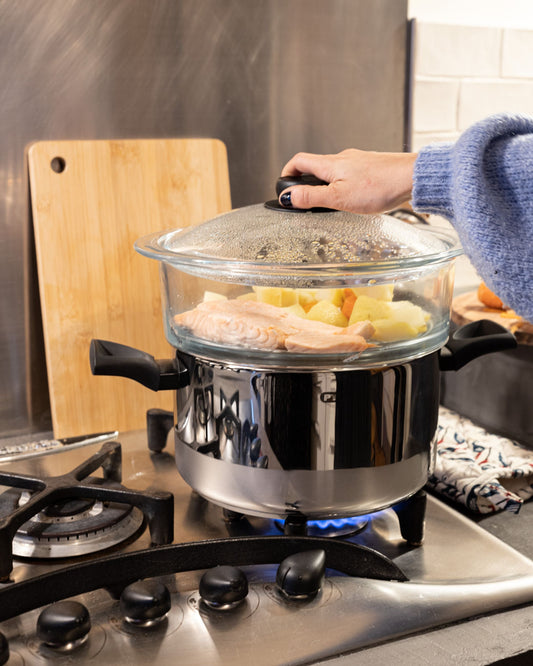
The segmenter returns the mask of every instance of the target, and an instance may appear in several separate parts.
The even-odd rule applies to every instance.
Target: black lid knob
[[[10,655],[8,642],[4,634],[0,632],[0,665],[7,663]]]
[[[322,185],[327,185],[328,183],[318,178],[311,174],[303,174],[298,176],[283,176],[278,178],[276,184],[276,193],[278,196],[287,188],[297,185],[309,185],[313,186]]]
[[[321,586],[325,572],[325,566],[326,558],[325,551],[320,549],[301,552],[292,555],[284,559],[279,565],[276,578],[276,583],[283,593],[293,598],[309,598],[317,594]]]
[[[302,185],[308,185],[312,186],[323,185],[329,185],[326,181],[321,180],[311,174],[303,174],[296,176],[286,176],[278,178],[276,184],[276,193],[278,197],[286,189],[293,186]],[[308,209],[300,209],[292,207],[288,208],[281,205],[277,199],[265,202],[265,207],[275,210],[281,210],[287,212],[311,212],[318,213],[333,212],[334,209],[319,207]]]
[[[49,646],[56,647],[65,646],[71,643],[75,644],[80,643],[86,639],[91,627],[89,612],[84,605],[76,601],[66,600],[51,605],[41,612],[37,622],[37,637]]]
[[[153,580],[147,580],[143,581],[138,581],[126,587],[123,591],[120,598],[120,609],[126,620],[131,623],[146,625],[152,624],[163,619],[169,611],[171,607],[171,602],[170,593],[167,587],[159,581]]]
[[[215,567],[209,570],[202,576],[199,587],[199,593],[203,600],[208,606],[222,610],[232,608],[237,605],[245,599],[248,593],[248,584],[247,579],[243,571],[235,567],[223,565]]]

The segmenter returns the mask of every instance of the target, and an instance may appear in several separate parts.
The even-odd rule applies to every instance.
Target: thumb
[[[279,201],[282,206],[288,208],[294,208],[307,209],[315,207],[327,207],[331,205],[330,198],[327,185],[319,185],[313,186],[303,185],[299,185],[294,187],[288,188],[281,193],[279,197]]]

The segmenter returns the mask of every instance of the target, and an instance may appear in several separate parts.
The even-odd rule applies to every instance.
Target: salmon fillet
[[[216,343],[240,346],[271,351],[276,350],[285,350],[299,352],[328,352],[337,353],[362,351],[371,346],[366,339],[373,334],[374,328],[370,322],[361,322],[345,328],[338,327],[321,322],[304,319],[270,304],[253,301],[229,300],[215,300],[201,303],[194,309],[175,316],[174,323],[189,330],[196,336]]]
[[[285,340],[289,334],[297,332],[290,324],[284,321],[283,312],[276,316],[277,307],[264,304],[266,308],[256,308],[257,303],[231,300],[201,302],[194,310],[188,311],[174,317],[175,323],[188,329],[196,336],[218,343],[246,346],[259,349],[272,350],[283,348]]]
[[[362,336],[354,335],[347,335],[315,333],[307,331],[286,337],[285,347],[289,352],[328,353],[347,353],[363,351],[371,346]]]
[[[375,328],[371,322],[367,320],[357,322],[345,328],[340,328],[338,332],[339,335],[350,335],[348,336],[357,335],[361,336],[366,339],[371,338],[375,331]]]

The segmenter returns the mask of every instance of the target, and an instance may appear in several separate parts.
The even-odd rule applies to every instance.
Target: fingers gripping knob
[[[274,209],[297,212],[330,212],[334,209],[314,207],[307,209],[294,207],[291,192],[286,192],[282,194],[287,188],[292,188],[296,186],[324,186],[329,184],[325,181],[321,180],[310,174],[304,174],[299,176],[285,176],[278,178],[276,185],[276,192],[278,199],[266,202],[265,207]]]
[[[308,185],[312,186],[323,185],[327,185],[328,183],[310,174],[304,174],[300,176],[286,176],[278,178],[276,185],[276,192],[278,196],[287,188],[299,185]]]

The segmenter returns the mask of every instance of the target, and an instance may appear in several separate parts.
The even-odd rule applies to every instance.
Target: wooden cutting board
[[[156,393],[128,379],[93,376],[90,370],[89,351],[91,338],[108,339],[146,351],[156,358],[172,358],[173,350],[164,338],[158,269],[159,262],[140,256],[132,247],[136,239],[151,232],[197,224],[231,208],[226,148],[222,142],[212,139],[150,139],[146,140],[50,141],[34,143],[28,150],[29,174],[46,358],[54,433],[57,438],[111,429],[125,431],[145,427],[147,408],[173,409],[173,391]]]
[[[499,310],[487,307],[478,299],[476,290],[472,292],[467,292],[458,296],[453,300],[452,307],[452,320],[459,326],[483,319],[489,319],[501,325],[506,328],[514,334],[519,344],[528,345],[533,345],[533,325],[514,313],[512,310]]]

